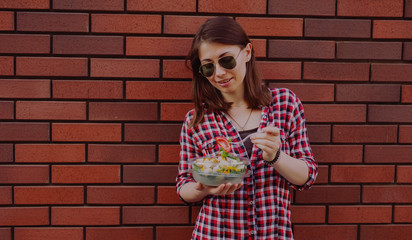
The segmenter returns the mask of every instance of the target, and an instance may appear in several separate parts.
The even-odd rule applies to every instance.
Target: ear
[[[251,43],[248,43],[245,48],[246,52],[246,62],[249,62],[252,56],[252,49],[253,47]]]

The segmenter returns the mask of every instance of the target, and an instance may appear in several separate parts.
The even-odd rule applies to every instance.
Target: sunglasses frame
[[[228,70],[235,68],[237,65],[237,59],[242,51],[244,49],[241,49],[237,55],[236,57],[230,56],[231,55],[225,56],[224,56],[218,59],[217,63],[222,67],[226,69],[230,69]],[[207,63],[199,66],[199,72],[202,76],[206,78],[210,77],[214,74],[216,67],[215,63],[213,62],[209,62],[211,63]],[[227,68],[221,65],[219,61],[224,58],[226,57],[233,57],[234,61],[235,59],[235,64],[233,68]],[[201,70],[202,66],[206,65],[207,64],[213,64],[213,71],[211,75],[209,76],[205,76],[202,72]]]

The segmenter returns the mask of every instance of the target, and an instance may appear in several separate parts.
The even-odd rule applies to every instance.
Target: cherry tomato
[[[229,153],[231,150],[231,145],[227,138],[223,137],[216,137],[215,139],[220,147],[226,152]]]

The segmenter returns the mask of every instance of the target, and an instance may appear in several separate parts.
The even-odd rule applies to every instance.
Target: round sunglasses
[[[235,68],[237,63],[236,60],[242,50],[241,49],[236,57],[236,58],[232,56],[226,56],[219,58],[218,63],[220,66],[226,69],[231,69]],[[213,75],[215,68],[215,66],[213,62],[209,63],[207,63],[200,66],[199,68],[199,72],[202,76],[206,77],[210,77]]]

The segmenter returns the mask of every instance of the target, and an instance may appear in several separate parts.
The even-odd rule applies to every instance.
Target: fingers
[[[237,190],[243,186],[243,184],[241,183],[237,184],[227,183],[226,184],[222,184],[217,187],[207,187],[209,191],[209,194],[216,195],[228,195],[232,194]]]

